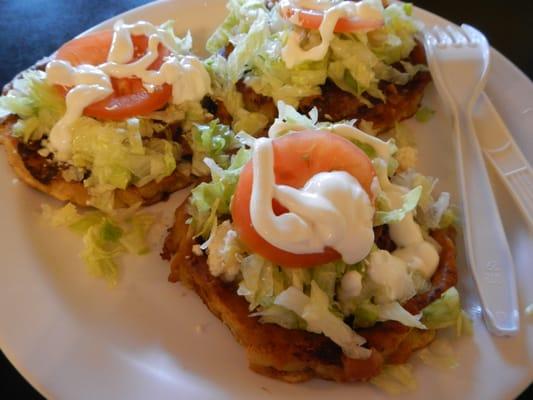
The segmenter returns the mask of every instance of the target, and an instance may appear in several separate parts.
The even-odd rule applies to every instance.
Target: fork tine
[[[434,33],[437,38],[437,42],[438,46],[443,47],[448,46],[453,44],[452,38],[451,37],[442,27],[438,26],[434,26],[433,29]]]
[[[432,46],[436,46],[438,41],[436,37],[432,32],[431,30],[426,28],[426,29],[423,30],[423,35],[425,40],[428,45]]]
[[[479,31],[470,25],[464,24],[461,25],[461,30],[466,37],[468,38],[470,43],[474,46],[477,44],[484,45],[488,45],[488,43],[486,37]]]
[[[455,46],[458,47],[465,45],[471,41],[469,37],[459,28],[456,27],[452,25],[446,25],[445,30],[452,39]]]

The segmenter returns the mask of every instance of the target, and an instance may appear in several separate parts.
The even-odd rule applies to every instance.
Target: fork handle
[[[458,171],[463,207],[464,231],[467,260],[476,281],[484,311],[484,317],[489,330],[496,335],[511,335],[517,333],[519,326],[519,318],[514,265],[484,162],[481,150],[475,134],[472,118],[460,109],[455,118]]]

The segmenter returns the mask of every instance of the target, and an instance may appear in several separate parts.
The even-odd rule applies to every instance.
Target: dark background
[[[31,65],[39,59],[52,53],[63,43],[79,33],[108,18],[147,2],[140,0],[91,1],[71,0],[0,0],[0,86],[8,82],[15,74]],[[485,33],[492,45],[508,58],[532,79],[533,77],[533,1],[529,0],[507,1],[497,0],[414,0],[414,4],[456,23],[469,23]],[[42,398],[11,365],[0,351],[0,399],[38,399]],[[520,397],[524,400],[533,396],[531,387]]]

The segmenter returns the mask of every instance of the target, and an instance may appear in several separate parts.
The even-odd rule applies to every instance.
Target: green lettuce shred
[[[409,8],[392,3],[383,12],[385,25],[381,28],[367,33],[336,33],[330,44],[330,50],[323,59],[316,61],[306,61],[288,69],[280,55],[291,31],[297,30],[302,38],[302,47],[308,48],[318,45],[321,39],[317,31],[298,28],[280,16],[278,3],[269,10],[263,0],[229,0],[228,5],[229,12],[224,21],[207,41],[206,48],[213,56],[205,63],[210,64],[215,85],[226,80],[233,84],[241,79],[258,94],[271,97],[276,102],[280,100],[295,106],[302,98],[321,94],[321,87],[329,77],[340,88],[353,94],[370,107],[372,103],[362,94],[366,94],[379,99],[384,99],[384,95],[378,86],[380,79],[403,86],[419,72],[428,69],[422,65],[414,65],[405,60],[416,44],[414,36],[421,28],[421,24],[411,17]],[[220,49],[232,49],[225,62],[221,61]],[[235,117],[239,112],[235,109],[229,111]]]
[[[412,370],[412,366],[409,364],[401,364],[397,365],[391,364],[389,365],[385,365],[381,373],[370,380],[372,384],[390,395],[397,395],[414,391],[417,389],[417,383]]]
[[[193,227],[196,237],[201,237],[207,239],[214,225],[217,225],[218,217],[230,214],[230,203],[238,181],[243,166],[247,163],[251,156],[251,150],[241,148],[236,154],[231,157],[230,166],[226,169],[220,168],[216,163],[212,162],[209,166],[211,170],[212,181],[208,183],[202,183],[192,190],[190,198],[190,205],[189,209],[191,217],[190,221]]]
[[[432,118],[435,113],[435,111],[429,107],[423,106],[419,108],[415,114],[415,119],[419,122],[424,123],[428,122]]]
[[[243,279],[239,286],[237,293],[245,297],[249,303],[250,312],[254,310],[260,305],[264,308],[272,306],[277,295],[283,291],[285,287],[285,277],[281,272],[279,267],[256,254],[252,254],[244,258],[241,265],[241,270]]]
[[[442,338],[439,338],[432,343],[427,347],[419,351],[417,355],[426,365],[443,370],[449,370],[455,368],[459,365],[452,346],[448,341]]]
[[[282,306],[274,304],[270,306],[259,312],[250,315],[260,317],[260,323],[273,323],[281,326],[287,329],[306,329],[307,324],[302,318],[292,311]]]
[[[422,191],[422,186],[418,186],[413,189],[403,196],[403,204],[400,208],[389,211],[384,211],[380,210],[376,211],[374,219],[374,226],[376,226],[398,222],[402,220],[405,216],[407,214],[415,209],[419,201]]]
[[[443,293],[441,297],[422,310],[422,317],[421,321],[430,329],[441,329],[463,323],[463,313],[461,307],[460,297],[456,287],[452,287]]]
[[[354,328],[364,328],[373,326],[378,321],[379,313],[379,306],[374,304],[369,300],[364,301],[356,307],[353,313],[354,317],[353,324]]]
[[[13,127],[13,135],[25,142],[32,140],[40,140],[44,134],[47,134],[60,118],[64,115],[66,108],[65,99],[57,90],[54,86],[47,83],[45,73],[42,71],[35,70],[23,73],[21,78],[14,80],[13,87],[5,96],[0,96],[0,118],[7,115],[12,114],[16,115],[20,118]]]
[[[216,119],[206,124],[194,124],[191,134],[192,138],[191,147],[193,151],[192,167],[192,171],[195,175],[202,176],[209,174],[209,169],[203,160],[206,157],[213,159],[221,168],[228,168],[230,161],[229,151],[236,148],[238,144],[235,139],[234,132],[226,125],[221,124]]]
[[[106,280],[112,287],[118,283],[119,270],[117,262],[117,257],[125,253],[130,253],[140,255],[145,254],[150,250],[147,241],[147,235],[154,221],[153,215],[137,212],[135,207],[131,209],[117,212],[113,215],[107,214],[100,211],[86,211],[80,213],[71,202],[61,208],[55,209],[45,203],[42,207],[43,218],[54,227],[66,227],[73,232],[82,236],[84,245],[81,256],[89,271],[92,275]]]

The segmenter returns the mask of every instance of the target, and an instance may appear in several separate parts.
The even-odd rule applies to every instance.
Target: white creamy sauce
[[[433,245],[429,242],[424,240],[420,226],[414,220],[413,212],[409,212],[401,221],[388,224],[390,237],[398,247],[392,254],[383,250],[373,252],[369,258],[369,264],[368,273],[371,280],[385,289],[383,293],[378,297],[377,301],[384,303],[392,301],[405,301],[416,293],[411,273],[415,272],[420,274],[425,279],[429,279],[434,274],[439,262],[439,254]],[[400,208],[403,202],[402,198],[409,190],[405,188],[391,183],[386,177],[382,177],[381,188],[389,200],[393,209]]]
[[[291,6],[306,9],[315,10],[319,10],[323,11],[328,9],[332,7],[334,3],[340,1],[324,0],[282,0],[281,5],[283,7]]]
[[[393,252],[394,256],[399,258],[406,262],[408,269],[419,272],[424,279],[429,279],[434,273],[439,262],[439,255],[432,244],[426,241],[420,241],[420,242],[398,249]]]
[[[312,1],[299,2],[295,3],[305,3],[305,5],[299,5],[289,2],[284,2],[281,7],[298,7],[310,9],[322,10],[324,15],[321,23],[319,29],[321,40],[320,44],[307,50],[302,49],[300,46],[301,36],[295,31],[290,32],[286,43],[281,52],[282,58],[288,68],[292,68],[301,63],[307,61],[317,61],[324,58],[329,48],[331,42],[334,36],[334,30],[337,23],[341,18],[352,18],[356,17],[363,20],[374,21],[382,21],[383,19],[381,2],[369,1],[358,2],[344,1],[336,4],[332,4],[328,2]],[[297,25],[298,14],[296,12],[291,19]]]
[[[436,249],[431,243],[424,240],[420,226],[414,220],[413,212],[409,212],[400,222],[389,224],[389,233],[391,238],[399,248],[393,252],[393,256],[401,258],[406,263],[409,270],[418,272],[426,279],[430,278],[436,270],[439,260],[439,255]],[[399,208],[402,204],[402,196],[407,192],[406,188],[391,183],[385,191],[390,201],[393,208]]]
[[[70,125],[81,116],[85,107],[98,101],[102,100],[108,96],[113,92],[109,76],[96,67],[89,65],[81,65],[77,67],[73,67],[67,62],[59,60],[53,60],[46,66],[47,80],[51,83],[65,86],[74,87],[66,94],[66,111],[64,115],[54,126],[49,134],[49,140],[50,144],[57,152],[57,158],[61,161],[65,161],[69,159],[71,155],[71,136]]]
[[[349,264],[355,263],[363,259],[369,252],[373,244],[374,238],[372,223],[374,209],[366,192],[355,178],[343,171],[323,172],[315,175],[300,189],[275,184],[272,139],[261,138],[255,142],[253,157],[253,180],[250,210],[252,223],[257,232],[268,242],[281,249],[296,254],[305,254],[321,252],[327,247],[331,247],[340,253],[344,261]],[[277,217],[272,208],[272,198],[277,200],[290,211]]]
[[[50,62],[46,69],[48,83],[72,87],[66,97],[66,112],[62,119],[54,126],[49,136],[51,147],[56,151],[58,159],[64,161],[69,160],[71,149],[71,136],[70,125],[81,116],[85,107],[109,96],[113,92],[110,77],[117,78],[135,77],[141,79],[147,91],[152,92],[155,85],[172,84],[172,102],[177,105],[187,101],[200,101],[210,90],[210,78],[202,63],[195,57],[176,54],[181,51],[170,32],[144,21],[129,25],[119,21],[115,24],[113,38],[107,62],[98,66],[82,65],[73,68],[68,62],[56,60]],[[147,52],[136,61],[130,62],[134,55],[134,45],[130,35],[145,35],[149,37]],[[158,47],[161,43],[173,53],[166,58],[158,71],[147,69],[158,57]]]
[[[344,123],[336,123],[331,125],[332,126],[326,129],[351,141],[357,141],[361,143],[370,145],[376,152],[376,156],[387,162],[391,159],[391,148],[388,142],[386,142],[376,137],[366,133],[352,125]]]
[[[321,129],[329,131],[337,135],[344,137],[352,142],[357,141],[361,143],[370,145],[376,152],[376,156],[387,162],[391,159],[391,147],[388,142],[383,141],[377,137],[368,134],[354,126],[346,123],[335,123]],[[297,131],[308,130],[310,126],[301,125],[297,123],[284,121],[278,118],[274,122],[269,129],[268,134],[269,138],[275,138],[281,136],[289,131]]]
[[[369,260],[369,264],[367,272],[370,280],[384,289],[375,299],[378,304],[388,303],[392,301],[403,301],[408,299],[416,293],[413,281],[408,272],[406,263],[401,259],[384,250],[378,250],[371,253]]]
[[[407,214],[402,221],[389,224],[389,231],[391,238],[398,247],[391,256],[385,259],[395,265],[403,264],[402,277],[398,282],[399,287],[404,287],[406,281],[412,281],[409,275],[413,272],[418,272],[423,278],[428,279],[434,274],[439,262],[439,255],[434,245],[423,238],[421,229],[414,219],[413,212]],[[374,136],[368,134],[349,124],[332,124],[324,129],[352,141],[357,141],[371,146],[376,152],[379,162],[383,164],[383,168],[376,170],[380,176],[375,178],[370,189],[376,197],[382,190],[389,200],[393,209],[402,207],[402,197],[408,192],[407,188],[391,183],[385,173],[379,171],[386,171],[386,166],[391,157],[391,148],[390,144]],[[308,126],[291,123],[278,118],[269,130],[269,137],[277,137],[289,131],[297,131],[309,129]],[[402,289],[392,288],[390,293],[404,293]],[[374,274],[374,279],[379,279],[380,274]],[[385,262],[383,257],[378,259],[380,263]],[[380,271],[385,267],[377,266]]]
[[[362,275],[356,270],[346,272],[342,277],[340,287],[338,292],[341,303],[356,297],[360,295],[362,290],[363,285],[362,280]]]

